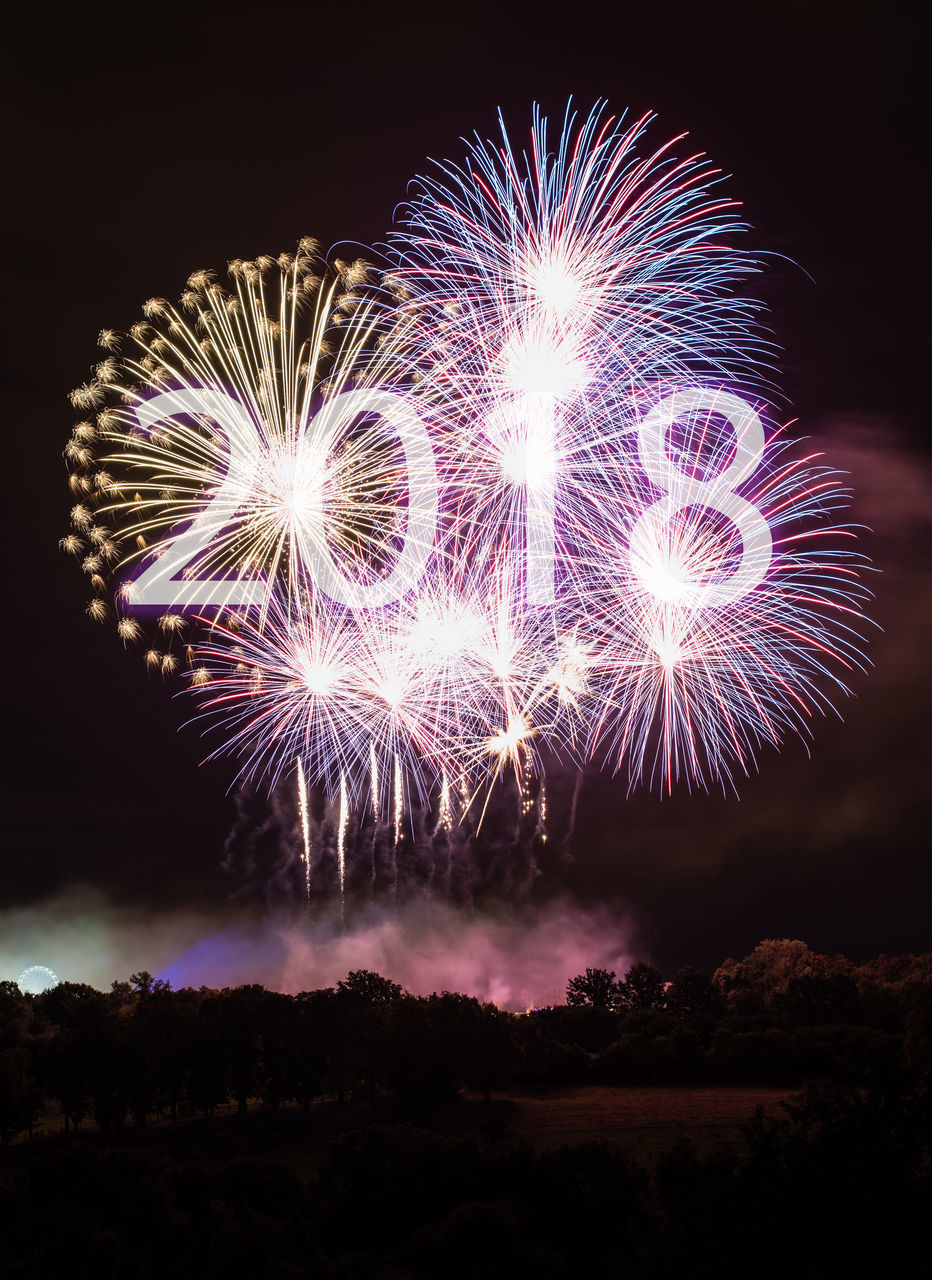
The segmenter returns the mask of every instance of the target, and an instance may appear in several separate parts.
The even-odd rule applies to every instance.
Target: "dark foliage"
[[[183,1128],[184,1140],[129,1144],[81,1138],[22,1147],[0,1191],[0,1271],[23,1280],[64,1273],[79,1279],[222,1275],[232,1277],[342,1277],[405,1280],[530,1277],[563,1280],[582,1275],[667,1279],[802,1275],[818,1280],[869,1272],[916,1280],[928,1275],[932,1252],[925,1227],[932,1205],[929,1171],[930,1097],[925,1089],[821,1087],[808,1089],[778,1118],[758,1117],[748,1129],[745,1154],[722,1149],[703,1157],[685,1141],[668,1150],[649,1171],[616,1145],[591,1143],[538,1152],[522,1144],[438,1134],[405,1123],[364,1127],[332,1140],[314,1177],[299,1177],[281,1150],[300,1136],[302,1114],[234,1118],[233,1127]]]
[[[651,966],[637,965],[624,978],[589,970],[570,986],[578,1002],[516,1016],[454,992],[415,998],[381,975],[357,970],[334,988],[286,996],[256,986],[176,991],[143,972],[103,993],[75,983],[27,997],[11,982],[0,985],[0,1272],[24,1280],[65,1270],[73,1277],[177,1275],[366,1277],[400,1280],[437,1276],[747,1276],[781,1276],[789,1269],[816,1279],[872,1268],[907,1279],[925,1275],[932,1259],[920,1225],[930,1214],[930,1071],[932,1067],[932,977],[925,957],[887,960],[857,969],[842,958],[817,957],[800,943],[770,942],[711,976],[684,968],[668,982]],[[483,1138],[428,1131],[435,1108],[456,1109],[463,1093],[484,1096],[511,1085],[587,1082],[809,1084],[781,1118],[759,1116],[747,1134],[746,1151],[701,1155],[681,1143],[648,1172],[616,1146],[597,1144],[536,1153],[503,1138],[492,1117]],[[301,1163],[308,1126],[317,1126],[312,1165]],[[320,1158],[327,1131],[339,1133]]]

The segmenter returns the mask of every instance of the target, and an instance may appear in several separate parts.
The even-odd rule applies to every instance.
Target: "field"
[[[792,1094],[788,1089],[732,1086],[687,1087],[683,1086],[652,1086],[632,1087],[587,1085],[540,1092],[510,1090],[507,1096],[506,1132],[538,1149],[601,1139],[626,1146],[647,1162],[686,1137],[699,1152],[707,1152],[718,1144],[741,1145],[741,1130],[759,1106],[771,1114],[779,1109],[779,1103]]]

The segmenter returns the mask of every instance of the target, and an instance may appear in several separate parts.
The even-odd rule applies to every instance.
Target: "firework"
[[[734,397],[703,396],[706,411],[679,419],[673,410],[659,416],[667,425],[660,452],[648,418],[639,437],[644,464],[655,485],[656,501],[616,534],[627,554],[606,559],[595,590],[587,599],[590,623],[585,636],[592,649],[589,755],[629,770],[632,781],[658,782],[670,791],[678,780],[707,788],[714,779],[731,785],[736,772],[747,774],[762,744],[779,745],[789,731],[806,736],[812,712],[830,707],[832,691],[846,693],[844,673],[863,666],[861,646],[862,607],[867,593],[857,577],[865,561],[853,548],[854,530],[836,526],[833,515],[847,498],[839,476],[816,457],[795,456],[793,445],[775,433],[766,445],[758,418],[747,435],[721,427],[726,408],[734,412]],[[742,422],[748,424],[748,406],[741,407]]]
[[[76,404],[100,406],[96,423],[78,424],[67,452],[83,497],[72,513],[73,532],[63,543],[104,584],[100,571],[112,565],[121,582],[116,599],[122,613],[159,613],[165,627],[182,627],[181,612],[240,606],[262,608],[274,582],[312,579],[335,599],[377,605],[415,584],[433,543],[436,494],[433,453],[425,431],[400,393],[389,389],[393,373],[373,355],[375,318],[365,299],[346,290],[363,282],[365,267],[345,268],[327,283],[318,275],[312,242],[303,241],[296,254],[229,264],[233,291],[222,288],[207,271],[193,274],[178,308],[156,299],[145,305],[147,321],[130,330],[134,354],[102,361],[94,383],[73,394]],[[402,555],[395,555],[400,523],[398,490],[402,472],[410,489]],[[395,567],[386,578],[379,570],[388,559]]]
[[[696,374],[732,380],[742,371],[757,381],[770,351],[749,325],[759,307],[735,291],[735,285],[759,267],[753,258],[733,246],[734,233],[744,229],[735,202],[719,192],[720,173],[699,154],[676,157],[677,137],[645,155],[640,150],[651,116],[624,123],[598,104],[584,121],[569,107],[553,149],[546,117],[534,108],[530,152],[516,155],[502,120],[500,143],[474,142],[463,166],[442,163],[437,176],[418,179],[419,193],[406,208],[403,229],[392,238],[399,280],[412,297],[421,355],[470,395],[476,378],[461,381],[468,371],[517,393],[544,390],[562,398],[580,392],[607,367],[629,386],[650,386],[661,380],[688,381]]]
[[[440,408],[439,424],[458,441],[447,453],[460,464],[451,492],[457,537],[466,557],[495,539],[503,565],[525,564],[516,592],[522,632],[534,621],[532,674],[487,742],[492,763],[522,770],[539,743],[627,770],[633,780],[706,786],[747,771],[762,743],[778,744],[789,730],[806,734],[808,717],[846,687],[841,677],[859,662],[863,598],[848,529],[831,524],[846,495],[834,472],[791,457],[777,433],[768,441],[760,412],[772,354],[754,324],[756,308],[737,288],[760,264],[734,244],[744,226],[702,156],[675,157],[675,141],[639,155],[648,117],[626,124],[599,107],[580,122],[569,109],[552,149],[545,117],[535,111],[529,153],[516,154],[503,124],[499,144],[474,141],[462,166],[446,163],[420,182],[393,243],[409,353]]]
[[[341,917],[345,909],[345,881],[346,865],[345,861],[346,833],[349,817],[345,779],[341,777],[337,841],[337,854]]]
[[[305,888],[305,896],[310,901],[311,877],[311,849],[308,798],[307,786],[301,756],[299,755],[296,760],[299,812],[302,832],[303,848],[302,860],[304,864]]]
[[[229,287],[197,271],[177,306],[153,299],[125,340],[107,329],[94,378],[71,397],[84,414],[66,449],[75,506],[62,549],[79,560],[95,589],[91,617],[114,618],[123,643],[144,642],[147,667],[166,676],[183,669],[217,753],[236,756],[241,777],[273,784],[297,771],[307,892],[310,885],[309,786],[339,807],[338,868],[343,900],[348,812],[364,805],[392,831],[393,859],[404,838],[405,806],[438,798],[437,831],[452,829],[451,784],[465,812],[502,772],[517,774],[522,813],[536,804],[544,832],[543,756],[596,761],[662,787],[732,785],[763,746],[801,732],[860,661],[861,588],[849,529],[834,523],[845,494],[838,477],[815,458],[796,457],[765,411],[772,356],[743,287],[761,264],[737,243],[744,226],[716,171],[677,140],[644,150],[650,118],[614,119],[601,104],[584,119],[568,110],[555,139],[535,109],[528,152],[475,139],[462,166],[446,162],[419,183],[390,242],[388,270],[321,261],[309,240],[293,254],[229,264]]]
[[[331,798],[344,789],[357,806],[369,796],[375,818],[392,811],[397,844],[405,797],[410,791],[422,803],[450,776],[480,777],[519,760],[533,733],[528,718],[543,703],[538,686],[550,687],[540,666],[547,654],[530,633],[522,635],[511,592],[481,598],[474,586],[443,577],[388,609],[359,611],[337,606],[321,591],[290,591],[281,583],[268,596],[263,612],[243,609],[224,620],[204,616],[204,638],[193,647],[194,676],[190,683],[200,705],[198,714],[222,740],[214,753],[237,756],[242,777],[274,785],[301,760],[303,775],[314,780]]]
[[[503,124],[499,144],[474,142],[463,165],[440,164],[436,176],[421,179],[391,245],[396,261],[394,276],[403,295],[406,352],[433,393],[440,423],[455,440],[447,452],[458,461],[451,497],[466,540],[494,531],[527,560],[526,592],[529,605],[550,605],[557,590],[603,539],[603,513],[617,507],[620,494],[604,477],[617,478],[618,439],[630,431],[638,403],[661,388],[737,379],[745,387],[759,386],[771,353],[753,323],[756,307],[735,289],[759,264],[733,243],[743,227],[734,202],[718,192],[718,173],[698,155],[676,158],[677,138],[643,156],[639,151],[651,118],[624,123],[599,105],[581,122],[569,108],[553,149],[546,118],[534,110],[530,153],[516,154]]]

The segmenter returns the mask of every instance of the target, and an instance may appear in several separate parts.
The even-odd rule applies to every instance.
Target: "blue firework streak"
[[[454,383],[468,396],[491,375],[521,384],[523,367],[532,383],[549,380],[551,388],[586,389],[585,370],[599,383],[606,377],[631,388],[710,377],[758,386],[773,352],[753,323],[760,306],[735,288],[760,269],[757,259],[732,243],[746,228],[735,202],[719,191],[721,174],[699,154],[677,157],[678,137],[642,156],[641,147],[653,117],[614,118],[601,102],[583,119],[569,106],[552,149],[547,118],[534,107],[530,151],[516,153],[501,120],[502,141],[472,143],[463,166],[442,162],[435,176],[417,178],[415,199],[402,207],[402,229],[390,239],[400,283],[410,292],[418,323],[415,343],[422,358],[435,368],[434,378]],[[538,354],[551,365],[548,370],[534,365]]]

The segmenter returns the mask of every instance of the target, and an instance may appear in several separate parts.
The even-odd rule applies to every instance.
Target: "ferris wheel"
[[[39,994],[59,984],[60,980],[53,970],[45,966],[35,965],[27,968],[20,975],[17,981],[20,989],[23,993],[34,994]]]

